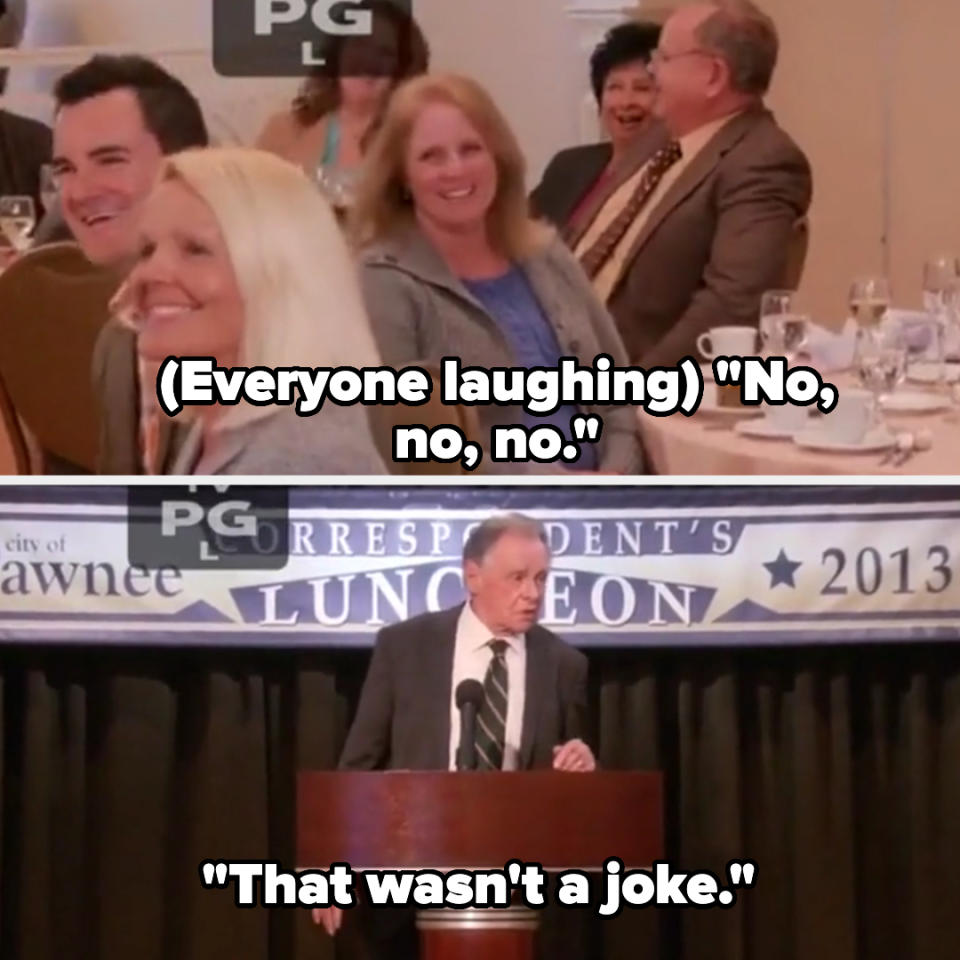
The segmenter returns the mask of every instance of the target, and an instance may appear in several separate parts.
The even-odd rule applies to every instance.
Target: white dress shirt
[[[479,619],[468,602],[464,606],[458,621],[456,633],[450,705],[450,739],[449,770],[456,770],[456,754],[460,736],[460,714],[456,704],[456,688],[464,679],[475,679],[482,684],[493,655],[489,642],[497,638],[508,643],[504,654],[508,677],[508,700],[505,727],[505,742],[503,770],[516,770],[519,766],[519,754],[522,731],[525,687],[526,659],[525,637],[521,635],[493,634]]]

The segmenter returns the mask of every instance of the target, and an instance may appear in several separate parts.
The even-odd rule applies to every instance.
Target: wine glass
[[[958,327],[958,299],[960,295],[960,260],[952,254],[940,254],[925,261],[923,269],[923,304],[925,310],[936,324],[938,329],[938,339],[936,353],[928,358],[937,364],[937,388],[947,395],[953,408],[956,404],[953,387],[949,377],[948,363],[950,350],[955,339],[960,343],[960,331]]]
[[[849,303],[851,314],[861,328],[873,328],[878,326],[889,308],[891,301],[890,283],[885,276],[868,276],[854,280],[850,288]]]
[[[764,293],[761,298],[760,313],[760,329],[765,351],[769,356],[784,356],[791,364],[805,347],[807,342],[810,322],[809,316],[799,313],[795,306],[795,291],[771,290]]]
[[[30,236],[36,224],[36,213],[33,199],[29,196],[9,195],[0,197],[0,230],[17,253],[23,253],[30,246]]]
[[[949,302],[960,281],[960,262],[957,257],[949,254],[941,254],[931,258],[923,264],[923,304],[925,310],[938,318],[949,310]]]
[[[321,165],[317,168],[316,177],[317,183],[326,198],[336,212],[343,214],[352,204],[356,175],[351,171],[325,165]]]
[[[59,194],[59,189],[53,165],[48,163],[41,166],[39,172],[39,192],[44,214],[48,213],[55,207]]]
[[[906,372],[907,348],[903,331],[897,327],[875,327],[862,328],[858,331],[855,356],[855,366],[862,386],[873,394],[874,427],[886,427],[880,412],[882,397],[893,391],[903,380]]]
[[[769,353],[774,354],[779,353],[780,349],[777,343],[777,334],[775,318],[792,312],[794,291],[780,290],[768,290],[761,294],[759,318],[759,324],[761,336],[765,350]]]

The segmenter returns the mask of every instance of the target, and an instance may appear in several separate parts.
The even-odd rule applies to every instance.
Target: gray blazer
[[[445,770],[449,768],[450,704],[456,629],[462,606],[440,612],[424,614],[380,630],[356,712],[340,761],[341,769],[367,770],[378,769]],[[526,680],[519,763],[522,769],[552,767],[554,745],[583,735],[586,706],[587,657],[541,626],[534,626],[526,635]]]
[[[393,236],[368,247],[361,256],[361,280],[369,318],[384,361],[394,367],[422,363],[438,366],[444,356],[459,356],[465,364],[485,368],[513,366],[515,361],[494,319],[454,275],[420,230],[412,223]],[[563,355],[578,357],[583,364],[590,364],[599,353],[609,354],[617,365],[627,364],[626,352],[611,318],[596,297],[578,262],[561,241],[555,237],[544,250],[521,263],[533,290],[554,329]],[[641,472],[642,462],[635,410],[631,407],[586,407],[584,412],[601,416],[604,425],[598,447],[600,470],[626,474]],[[483,428],[518,422],[519,408],[491,405],[477,408]]]
[[[199,469],[205,474],[257,475],[309,475],[384,474],[388,472],[376,448],[364,407],[325,404],[317,414],[306,417],[299,417],[292,406],[277,408],[275,413],[226,432],[221,446],[212,462],[200,463],[200,427],[196,423],[186,437],[169,469],[170,474],[193,474]]]

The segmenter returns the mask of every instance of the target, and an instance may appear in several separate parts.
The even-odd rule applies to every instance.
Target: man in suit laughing
[[[538,768],[583,772],[595,770],[595,755],[581,738],[586,704],[587,662],[585,656],[537,623],[551,560],[547,538],[541,523],[517,513],[490,518],[473,530],[463,549],[463,574],[469,600],[457,608],[422,615],[380,630],[354,719],[339,763],[342,769],[364,770],[383,769],[455,770],[459,725],[455,694],[459,682],[473,678],[484,686],[484,700],[478,712],[477,749],[481,768],[515,770]],[[336,908],[314,911],[314,917],[330,934],[338,930],[343,916]],[[382,955],[397,955],[397,924],[390,924],[390,947],[380,938]]]
[[[811,171],[806,157],[765,107],[763,101],[777,62],[779,41],[774,23],[750,0],[711,0],[682,6],[667,20],[651,62],[657,87],[654,111],[661,124],[637,142],[632,175],[614,182],[596,206],[592,220],[578,233],[565,235],[599,294],[614,317],[632,362],[648,367],[675,364],[696,350],[697,336],[715,325],[757,325],[761,293],[795,283],[805,235],[801,227],[812,197]]]

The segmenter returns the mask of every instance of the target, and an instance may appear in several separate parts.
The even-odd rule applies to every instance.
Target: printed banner
[[[267,488],[0,487],[0,641],[333,647],[370,645],[382,625],[463,602],[460,550],[471,527],[493,513],[516,509],[543,520],[552,546],[553,560],[541,622],[580,647],[600,647],[960,640],[960,499],[957,488],[851,488],[461,487],[358,486],[273,488],[258,527],[254,499]],[[263,552],[263,564],[234,562],[233,536]]]

